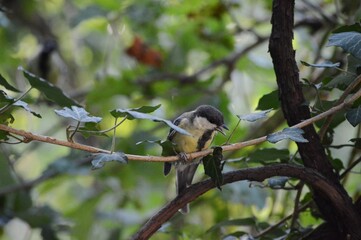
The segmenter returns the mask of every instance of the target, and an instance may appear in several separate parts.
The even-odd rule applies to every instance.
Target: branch
[[[28,143],[32,141],[36,141],[43,142],[56,145],[63,146],[88,152],[93,153],[111,153],[110,151],[90,146],[77,143],[60,140],[52,137],[39,135],[29,132],[22,130],[15,129],[4,124],[0,124],[0,130],[20,136],[24,138],[23,142]],[[303,128],[334,114],[352,105],[355,101],[361,97],[361,89],[359,89],[354,95],[347,100],[334,107],[318,115],[303,121],[291,127],[294,128]],[[139,161],[156,162],[171,162],[179,160],[178,156],[161,157],[159,156],[144,156],[140,155],[126,154],[129,160]],[[248,146],[256,145],[264,142],[267,140],[267,136],[263,136],[258,138],[247,141],[222,146],[223,151],[229,151],[238,150]],[[187,158],[190,160],[208,155],[212,153],[212,149],[208,149],[201,151],[187,154]]]
[[[305,100],[299,79],[299,71],[295,59],[295,51],[292,45],[294,21],[294,0],[274,0],[272,10],[272,30],[269,45],[269,50],[273,61],[277,82],[279,89],[279,96],[283,112],[289,126],[297,124],[311,117],[309,108],[304,104]],[[309,142],[307,143],[297,143],[299,152],[305,166],[316,170],[334,184],[333,189],[338,191],[345,200],[343,207],[347,210],[350,216],[346,216],[337,208],[335,212],[331,212],[332,207],[332,203],[328,197],[314,189],[313,193],[313,197],[320,211],[325,218],[341,235],[345,236],[350,232],[352,237],[356,239],[361,238],[361,218],[356,213],[352,200],[340,182],[338,174],[335,173],[322,145],[320,139],[313,126],[306,126],[304,136]],[[317,116],[322,118],[324,113]],[[336,107],[341,107],[344,103]]]
[[[313,169],[287,164],[280,164],[276,165],[244,169],[234,171],[223,174],[224,181],[223,185],[231,183],[245,180],[262,182],[265,179],[276,176],[285,176],[297,178],[302,180],[312,187],[315,190],[320,192],[324,196],[330,200],[334,209],[344,217],[349,217],[350,212],[345,203],[347,201],[340,192],[335,189],[332,183]],[[181,208],[187,203],[192,202],[201,195],[215,187],[215,186],[211,179],[208,179],[192,185],[186,191],[179,195],[173,200],[167,204],[144,224],[132,238],[134,240],[148,239],[167,221]]]

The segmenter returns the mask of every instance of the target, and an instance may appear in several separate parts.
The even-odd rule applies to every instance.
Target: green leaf
[[[146,141],[141,141],[136,143],[136,145],[138,145],[144,143],[154,143],[160,145],[162,148],[162,156],[174,156],[176,154],[174,150],[174,148],[175,144],[169,140],[144,140]]]
[[[263,164],[277,161],[282,160],[288,160],[289,158],[289,153],[288,149],[281,149],[269,148],[266,148],[262,149],[258,149],[253,152],[249,154],[248,158],[250,162],[263,163]]]
[[[185,130],[173,124],[171,121],[164,119],[148,114],[139,111],[139,110],[144,111],[144,108],[138,108],[136,109],[116,109],[111,111],[111,115],[116,118],[121,117],[128,117],[126,118],[130,120],[139,119],[144,119],[151,120],[157,122],[162,122],[166,124],[173,129],[182,134],[191,136],[189,135],[192,135]],[[145,107],[146,110],[149,110],[150,107]],[[159,105],[152,108],[158,108],[159,106]]]
[[[57,114],[63,117],[70,118],[71,118],[77,121],[86,123],[89,122],[97,123],[101,121],[102,119],[101,117],[89,116],[89,113],[83,108],[75,106],[71,106],[71,109],[67,107],[65,107],[61,110],[54,110],[56,113]]]
[[[359,108],[355,108],[350,110],[346,113],[346,118],[350,124],[354,127],[356,127],[361,121],[361,106],[357,107]]]
[[[222,165],[223,156],[221,147],[215,147],[212,154],[202,158],[205,174],[209,176],[215,184],[218,189],[221,190],[221,186],[223,183],[223,178],[222,171],[224,163]]]
[[[327,61],[323,63],[319,64],[312,64],[302,61],[300,62],[305,66],[319,68],[336,68],[340,67],[340,63],[338,62],[339,63],[334,63]]]
[[[256,110],[264,110],[273,109],[277,109],[280,107],[280,103],[278,94],[278,90],[275,90],[271,92],[262,96],[258,103]]]
[[[360,52],[361,46],[361,33],[357,32],[340,32],[342,33],[337,33],[333,34],[329,37],[329,41],[327,45],[328,46],[337,46],[343,48],[346,52],[351,53],[351,54],[359,59],[361,59],[361,50]]]
[[[111,114],[112,116],[117,118],[122,117],[126,117],[130,120],[136,119],[137,117],[132,115],[132,113],[138,112],[139,113],[149,113],[153,112],[161,106],[160,103],[159,105],[153,106],[143,106],[138,108],[124,109],[115,109],[111,111]]]
[[[63,107],[65,106],[69,107],[74,105],[75,106],[80,106],[78,103],[64,94],[61,89],[55,86],[49,82],[27,71],[21,67],[17,68],[22,71],[25,77],[29,82],[32,87],[38,90],[44,94],[48,99]]]
[[[109,136],[100,130],[99,125],[95,122],[86,122],[83,127],[79,127],[78,132],[79,132],[86,138],[87,138],[91,136],[95,136],[93,135],[107,137]]]
[[[237,115],[237,116],[239,119],[251,122],[254,122],[260,119],[266,118],[268,113],[273,110],[271,109],[267,109],[269,110],[266,110],[258,112],[242,115]]]
[[[360,73],[361,65],[361,60],[352,56],[353,55],[349,55],[347,58],[347,72],[342,72],[335,77],[331,80],[327,82],[325,82],[324,87],[326,89],[330,89],[337,88],[343,90],[345,90],[356,78],[361,72]]]
[[[289,179],[289,177],[280,176],[278,177],[273,177],[269,179],[268,180],[268,184],[270,188],[275,189],[280,189],[285,187],[285,185]]]
[[[222,227],[235,226],[252,226],[256,225],[256,222],[254,218],[242,218],[244,219],[239,219],[227,220],[220,222],[216,224],[207,230],[207,233],[210,232],[214,231]]]
[[[94,158],[91,162],[92,166],[92,169],[98,169],[104,167],[104,166],[106,162],[116,161],[120,163],[127,164],[128,162],[127,156],[122,152],[116,152],[109,154],[105,153],[101,153],[91,154],[95,157]]]
[[[352,25],[347,25],[339,27],[332,31],[332,33],[349,32],[361,32],[361,28],[360,23],[356,23]]]
[[[0,85],[1,85],[7,89],[8,90],[15,92],[19,92],[21,91],[17,89],[8,83],[6,79],[0,74]]]
[[[330,159],[330,161],[334,169],[338,172],[340,172],[343,168],[344,170],[344,166],[342,160],[341,160],[337,158],[333,159]]]
[[[289,139],[294,141],[297,142],[306,143],[309,141],[302,136],[302,135],[304,132],[302,129],[298,128],[286,128],[282,130],[282,131],[271,134],[267,136],[267,140],[272,143],[276,143],[280,141],[285,139]]]

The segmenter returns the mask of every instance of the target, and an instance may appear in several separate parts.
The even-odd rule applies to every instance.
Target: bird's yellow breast
[[[187,119],[184,120],[179,123],[179,126],[191,134],[193,136],[189,136],[178,133],[175,134],[172,140],[172,142],[176,144],[175,149],[178,152],[182,152],[189,153],[194,152],[205,149],[209,147],[212,141],[215,134],[215,132],[213,132],[210,138],[204,145],[202,149],[197,149],[199,140],[203,135],[205,130],[201,128],[196,125],[191,125]]]

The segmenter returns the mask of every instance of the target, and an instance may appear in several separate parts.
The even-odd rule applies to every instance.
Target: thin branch
[[[110,151],[86,145],[61,140],[51,137],[34,134],[30,132],[25,131],[12,128],[6,125],[0,124],[0,130],[18,135],[24,137],[24,142],[27,143],[31,141],[37,141],[71,148],[81,150],[92,153],[106,153],[110,154]],[[331,115],[345,108],[350,106],[356,100],[361,97],[361,89],[346,101],[336,106],[329,109],[329,110],[318,115],[303,121],[291,127],[293,128],[302,128],[306,126],[310,125]],[[155,162],[171,162],[179,160],[178,156],[161,157],[157,156],[144,156],[140,155],[126,154],[128,160],[140,161]],[[267,136],[263,136],[258,138],[247,141],[232,144],[228,145],[222,146],[223,151],[229,151],[238,150],[248,146],[256,145],[264,142],[267,140]],[[190,153],[187,154],[187,159],[190,160],[208,155],[212,152],[212,148],[198,152]]]

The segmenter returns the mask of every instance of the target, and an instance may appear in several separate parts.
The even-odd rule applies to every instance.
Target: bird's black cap
[[[206,118],[210,122],[218,126],[225,126],[224,123],[224,118],[222,113],[216,108],[210,105],[200,105],[195,111],[195,115],[197,116]]]

